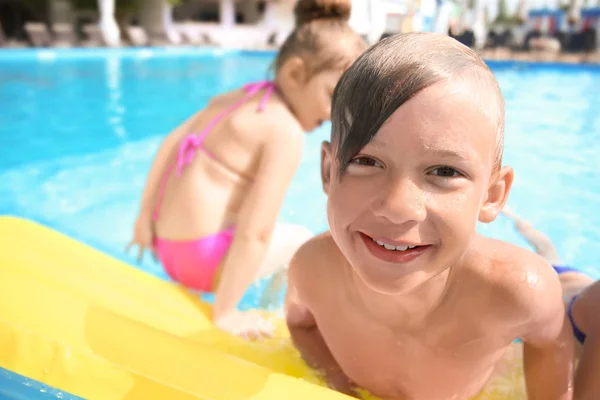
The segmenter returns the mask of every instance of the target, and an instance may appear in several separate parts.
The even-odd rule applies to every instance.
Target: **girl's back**
[[[276,244],[290,256],[300,244],[298,230],[283,232],[280,224],[276,224],[277,215],[300,160],[304,131],[311,131],[330,118],[331,97],[342,72],[365,50],[365,44],[347,23],[351,7],[350,0],[298,0],[295,10],[296,27],[281,48],[274,64],[274,82],[259,82],[215,98],[206,109],[192,117],[167,137],[158,152],[149,174],[143,195],[132,242],[140,247],[140,258],[147,247],[154,249],[169,276],[189,288],[206,292],[216,291],[213,315],[218,326],[229,331],[238,331],[244,324],[236,319],[235,306],[253,280],[287,264],[281,250],[273,251]]]
[[[247,198],[258,173],[262,153],[274,142],[272,135],[285,135],[289,141],[297,143],[295,150],[299,157],[301,152],[302,129],[276,93],[271,93],[269,85],[245,101],[248,92],[238,90],[213,98],[207,108],[194,116],[175,131],[178,138],[178,152],[172,155],[170,162],[173,167],[168,170],[162,199],[157,206],[160,217],[156,218],[156,236],[175,240],[188,240],[208,235],[231,227],[236,224],[243,201]],[[191,161],[184,167],[181,162],[186,155]],[[198,145],[199,135],[207,133]],[[234,113],[230,109],[237,105]]]

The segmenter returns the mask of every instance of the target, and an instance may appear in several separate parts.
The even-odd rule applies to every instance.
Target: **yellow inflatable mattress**
[[[208,315],[210,307],[169,282],[163,281],[54,231],[30,221],[11,217],[0,217],[0,363],[1,367],[86,399],[170,399],[199,399],[214,400],[261,399],[270,400],[295,399],[334,400],[348,397],[298,378],[312,376],[293,349],[280,320],[277,337],[254,343],[224,334],[212,327]]]
[[[184,399],[227,400],[333,400],[350,398],[324,387],[303,362],[291,344],[282,321],[271,315],[277,326],[277,337],[254,343],[225,334],[212,326],[209,316],[210,306],[174,284],[158,279],[92,248],[33,222],[13,217],[0,217],[0,345],[0,367],[85,399],[113,400]],[[514,348],[506,354],[503,370],[476,399],[525,399],[520,348]]]

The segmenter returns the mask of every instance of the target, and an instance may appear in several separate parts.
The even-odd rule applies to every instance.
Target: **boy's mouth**
[[[369,236],[361,232],[360,235],[371,254],[385,261],[390,262],[399,263],[411,261],[419,256],[428,249],[431,245],[421,245],[405,243],[388,243],[389,241],[383,241]]]
[[[397,246],[393,245],[382,242],[373,238],[370,239],[379,245],[379,246],[383,247],[387,250],[396,251],[402,251],[411,250],[420,246],[401,246],[403,245]]]

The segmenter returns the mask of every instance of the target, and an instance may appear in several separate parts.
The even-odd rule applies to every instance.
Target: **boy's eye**
[[[432,174],[436,176],[446,178],[450,178],[462,176],[462,174],[453,168],[445,166],[440,166],[442,167],[438,167],[431,171]]]
[[[359,156],[351,160],[351,164],[363,166],[376,167],[380,168],[383,165],[376,160],[370,157]]]

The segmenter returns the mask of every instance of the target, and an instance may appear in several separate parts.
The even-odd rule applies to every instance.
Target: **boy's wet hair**
[[[492,116],[497,119],[498,128],[497,135],[496,167],[500,167],[502,158],[504,119],[504,100],[497,82],[492,72],[476,52],[443,34],[416,33],[399,34],[383,39],[359,57],[355,62],[343,75],[335,89],[332,107],[332,141],[342,174],[349,163],[373,138],[385,122],[397,109],[421,91],[439,82],[460,78],[466,81],[475,80],[483,81],[497,93],[497,115]]]
[[[312,75],[330,68],[336,68],[345,69],[366,49],[366,45],[362,38],[348,25],[351,11],[351,0],[298,0],[294,10],[296,27],[283,44],[276,58],[274,67],[276,72],[290,56],[300,56],[307,64]]]

